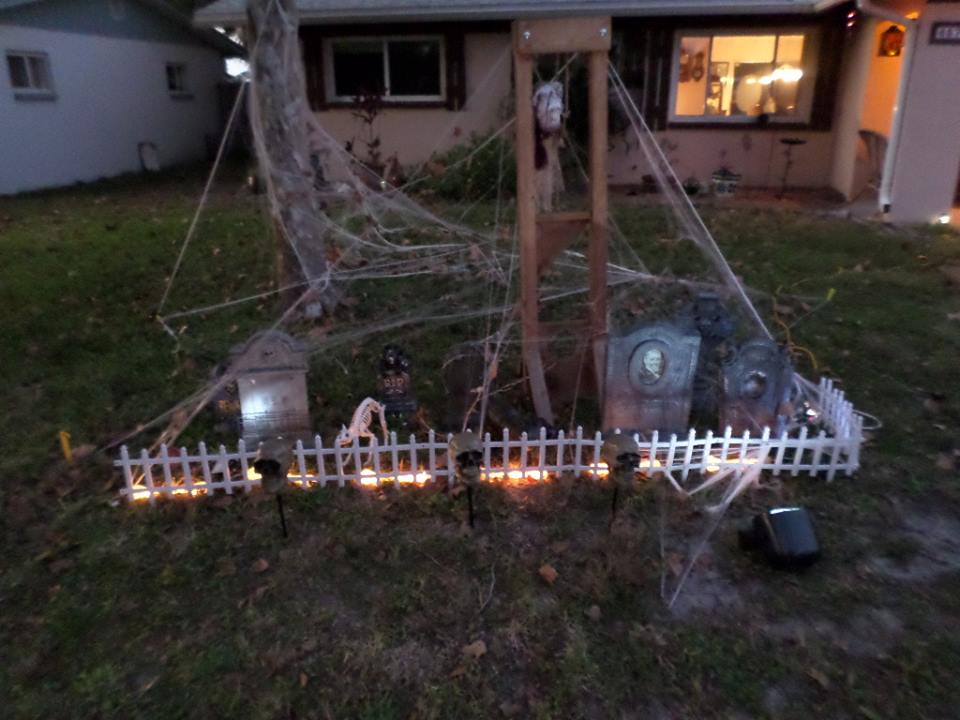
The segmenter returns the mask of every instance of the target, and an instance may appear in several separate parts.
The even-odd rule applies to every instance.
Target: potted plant
[[[741,179],[741,175],[733,171],[725,161],[725,151],[721,151],[721,166],[711,175],[714,196],[721,197],[729,197],[734,195]]]

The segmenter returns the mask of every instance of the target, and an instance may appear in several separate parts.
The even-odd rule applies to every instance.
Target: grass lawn
[[[884,420],[865,450],[860,474],[832,482],[800,477],[743,498],[716,534],[673,613],[659,600],[658,497],[653,488],[635,493],[608,531],[608,490],[578,480],[525,489],[483,488],[477,531],[465,529],[463,500],[434,488],[395,491],[319,490],[288,495],[290,540],[279,538],[273,506],[259,495],[117,508],[118,478],[108,453],[92,452],[70,467],[60,454],[57,432],[67,430],[81,451],[101,446],[185,396],[206,378],[228,348],[276,316],[272,300],[193,320],[178,351],[152,318],[203,181],[197,171],[0,200],[0,362],[4,411],[0,417],[0,707],[7,718],[706,718],[949,718],[960,708],[960,361],[960,288],[948,284],[942,265],[960,262],[960,237],[943,229],[892,230],[783,209],[707,208],[704,217],[737,271],[754,288],[834,299],[792,329],[793,340],[812,350],[824,372],[842,379],[854,404]],[[173,297],[171,307],[192,307],[266,289],[272,280],[268,223],[246,191],[228,186],[214,196]],[[772,502],[803,503],[815,512],[826,558],[803,575],[775,573],[736,550],[736,523]],[[338,426],[366,392],[367,375],[335,368],[372,362],[345,347],[343,358],[319,357],[310,387],[319,430]],[[415,380],[425,405],[443,394],[431,372],[439,356],[428,348],[418,355]],[[626,205],[616,210],[623,229],[644,248],[644,212]],[[545,563],[559,573],[551,584],[539,572]],[[674,500],[669,509],[680,518],[688,510]]]

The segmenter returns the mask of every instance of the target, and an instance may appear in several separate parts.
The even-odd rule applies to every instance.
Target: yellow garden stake
[[[59,433],[59,439],[63,455],[68,463],[73,463],[73,457],[71,443],[71,437],[70,433],[62,429]]]

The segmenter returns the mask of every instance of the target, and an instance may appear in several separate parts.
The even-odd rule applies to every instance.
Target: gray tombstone
[[[244,441],[257,442],[265,438],[280,435],[293,438],[309,436],[310,428],[306,380],[308,365],[306,347],[294,338],[280,331],[270,330],[255,334],[243,345],[233,349],[231,370],[236,374]]]
[[[764,427],[770,427],[773,433],[781,432],[793,373],[793,369],[786,351],[768,338],[745,341],[722,367],[722,397],[720,411],[721,428],[729,425],[737,435],[749,430],[751,434],[761,434]]]
[[[628,335],[610,338],[608,344],[603,427],[607,430],[619,429],[647,433],[657,430],[661,433],[685,433],[689,426],[693,384],[700,343],[700,335],[672,324],[660,323],[640,326]]]

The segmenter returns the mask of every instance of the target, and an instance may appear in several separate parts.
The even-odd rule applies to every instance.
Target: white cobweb
[[[273,179],[280,170],[273,158],[300,152],[299,148],[270,147],[264,123],[277,121],[259,114],[257,67],[238,94],[216,160],[157,308],[157,321],[179,343],[184,337],[176,325],[254,303],[277,302],[279,310],[269,329],[283,328],[306,342],[317,361],[346,368],[356,346],[377,346],[399,334],[414,346],[410,350],[447,343],[451,346],[443,358],[429,355],[418,364],[418,374],[440,378],[460,364],[472,366],[473,393],[463,404],[462,417],[432,421],[445,430],[482,429],[506,406],[508,420],[537,422],[522,394],[524,380],[519,360],[518,259],[513,197],[507,186],[513,158],[508,141],[514,122],[510,117],[468,154],[442,168],[447,173],[466,167],[482,152],[497,152],[498,177],[486,195],[486,225],[465,220],[477,206],[423,202],[422,189],[430,184],[428,162],[413,170],[404,182],[390,186],[328,133],[306,103],[295,18],[285,16],[279,2],[270,7],[283,19],[285,32],[270,38],[285,71],[270,82],[285,82],[310,145],[310,157],[297,156],[298,180],[314,193],[292,204],[283,202]],[[686,193],[615,69],[610,67],[611,103],[625,120],[659,189],[658,204],[649,211],[645,237],[611,216],[608,279],[611,325],[672,318],[703,289],[717,292],[730,307],[743,336],[771,336],[748,291],[732,269]],[[170,307],[191,244],[208,201],[227,140],[242,111],[245,96],[251,107],[251,130],[272,220],[295,262],[296,276],[281,285],[195,307]],[[663,599],[672,604],[722,516],[739,495],[760,481],[759,464],[767,454],[762,446],[737,466],[731,465],[704,477],[661,477],[665,487],[698,506],[707,523],[701,536],[689,549],[681,573],[670,582],[664,574]],[[590,273],[584,239],[565,250],[542,277],[541,300],[544,321],[560,322],[585,316]],[[156,430],[155,445],[173,442],[236,377],[228,365],[224,372],[117,442]],[[569,194],[560,200],[561,207],[576,207],[585,172],[575,140],[567,134]],[[575,386],[560,425],[597,427],[597,414]],[[662,242],[681,247],[679,267],[652,267],[643,257]],[[545,365],[577,352],[576,338],[566,338],[545,350]],[[545,80],[565,80],[581,59],[568,55]],[[507,48],[474,91],[474,96],[510,58]],[[798,408],[812,386],[798,375],[793,386]],[[319,319],[303,320],[305,308],[320,303]],[[353,407],[343,406],[336,426],[350,417]],[[459,122],[462,111],[450,114],[450,129]],[[317,161],[324,182],[314,183]],[[587,112],[574,104],[566,114]],[[293,229],[310,227],[309,236]]]

